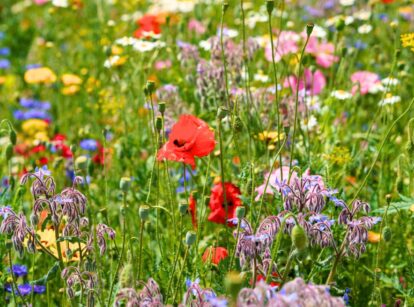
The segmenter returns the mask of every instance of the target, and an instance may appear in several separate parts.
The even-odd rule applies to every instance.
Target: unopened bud
[[[13,153],[13,145],[10,143],[9,143],[4,150],[4,156],[6,160],[6,161],[10,161],[11,157],[12,159]]]
[[[185,241],[186,245],[191,246],[196,240],[196,233],[193,231],[188,231],[186,235]]]
[[[308,37],[310,36],[313,30],[314,26],[314,24],[312,23],[308,23],[306,27],[306,32]]]
[[[166,103],[164,102],[159,102],[158,105],[159,112],[162,114],[164,114],[166,109]]]
[[[184,215],[185,214],[186,214],[188,209],[188,205],[186,203],[183,203],[179,204],[179,210],[180,214]]]
[[[122,177],[120,180],[120,189],[125,193],[127,193],[129,191],[131,184],[131,178],[129,177]]]
[[[14,145],[16,145],[17,139],[17,135],[15,131],[16,130],[11,129],[9,135],[10,142]]]
[[[337,22],[336,23],[335,27],[338,32],[340,32],[344,30],[345,26],[345,20],[343,18],[339,18]]]
[[[302,251],[303,250],[307,247],[308,243],[307,237],[305,232],[303,228],[301,226],[297,225],[295,225],[292,230],[292,234],[291,232],[292,237],[292,241],[294,245],[297,249],[298,251]]]
[[[229,4],[226,0],[225,2],[223,2],[222,8],[224,14],[226,12],[229,6]]]
[[[156,124],[155,122],[156,128],[159,132],[160,130],[161,132],[162,126],[162,118],[161,116],[157,116],[156,119]]]
[[[239,220],[240,219],[244,218],[245,214],[245,208],[244,206],[240,206],[236,208],[236,216]]]
[[[267,0],[266,3],[266,8],[269,15],[271,15],[272,12],[274,8],[274,0]]]
[[[144,221],[148,220],[149,216],[150,208],[146,205],[142,205],[141,207],[140,205],[139,211],[139,215],[142,221]]]
[[[154,92],[155,88],[155,84],[154,81],[148,80],[146,84],[146,88],[147,92],[148,95]]]
[[[389,226],[385,226],[382,232],[382,236],[384,240],[384,241],[389,242],[391,240],[392,236],[392,231],[390,227]]]

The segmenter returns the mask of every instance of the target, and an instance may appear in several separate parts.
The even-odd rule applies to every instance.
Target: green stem
[[[140,238],[139,255],[138,272],[138,280],[140,280],[141,268],[142,260],[142,256],[143,238],[144,226],[145,222],[143,221],[141,221],[140,234]]]

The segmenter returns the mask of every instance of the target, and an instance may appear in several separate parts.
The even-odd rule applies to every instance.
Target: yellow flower
[[[82,84],[82,79],[78,76],[74,74],[65,74],[61,76],[61,79],[64,85],[67,86],[74,85],[78,85]]]
[[[40,132],[44,132],[46,131],[48,127],[48,123],[42,120],[38,119],[31,119],[24,121],[22,125],[22,131],[26,134],[30,136],[33,136]]]
[[[351,160],[351,155],[348,148],[344,147],[336,146],[336,148],[335,146],[330,154],[324,154],[324,158],[328,160],[330,162],[334,164],[341,165],[343,165],[347,163]]]
[[[263,131],[263,132],[258,134],[259,141],[260,140],[266,142],[268,145],[268,149],[271,150],[275,149],[276,148],[275,144],[280,141],[278,140],[280,139],[281,143],[283,141],[285,137],[284,133],[281,133],[279,138],[279,136],[279,135],[277,131]]]
[[[42,231],[37,231],[36,233],[39,239],[43,246],[47,248],[54,256],[59,257],[57,249],[57,244],[55,235],[55,231],[52,229],[46,229]],[[79,247],[79,243],[72,243],[65,241],[59,242],[59,243],[62,254],[64,262],[76,261],[80,261]],[[68,250],[70,250],[72,254],[71,258],[68,260],[67,253]],[[84,253],[85,243],[80,243],[80,247]],[[36,249],[41,250],[41,248],[38,244]]]
[[[412,33],[401,34],[400,39],[401,37],[401,42],[403,47],[406,47],[411,48],[412,51],[414,51],[414,32]]]
[[[63,95],[73,95],[77,93],[80,89],[81,88],[77,85],[71,85],[69,86],[65,86],[61,91]]]
[[[48,84],[52,83],[56,81],[56,76],[53,71],[49,68],[45,67],[39,67],[41,68],[36,68],[30,69],[25,72],[24,79],[27,83],[32,84]]]
[[[111,51],[113,56],[114,55],[118,55],[122,54],[123,50],[124,49],[118,46],[112,46]]]
[[[0,76],[0,85],[4,84],[6,81],[6,77],[4,76]]]

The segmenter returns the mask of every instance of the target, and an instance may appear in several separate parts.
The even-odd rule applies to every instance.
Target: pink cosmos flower
[[[364,95],[370,93],[375,93],[382,88],[381,83],[381,82],[378,75],[374,73],[367,71],[359,71],[352,74],[351,79],[351,80],[354,85],[352,89],[352,94],[358,93],[357,92],[359,88],[359,90],[361,95]]]
[[[299,41],[300,37],[298,34],[292,31],[282,31],[279,36],[277,40],[274,41],[275,55],[275,60],[276,62],[280,61],[283,56],[291,53],[295,53],[299,52],[299,47],[297,43]],[[265,56],[268,61],[272,62],[272,51],[270,41],[265,48]]]
[[[324,68],[328,68],[332,66],[334,63],[338,61],[338,56],[337,58],[334,54],[335,48],[333,44],[332,43],[324,42],[319,42],[318,38],[314,37],[310,37],[308,44],[305,50],[308,53],[312,54],[316,59],[316,63],[320,66]]]
[[[316,70],[313,74],[310,69],[305,69],[304,74],[304,81],[302,77],[299,83],[299,91],[305,90],[307,94],[309,94],[312,96],[317,95],[325,88],[326,84],[326,79],[322,71]],[[290,87],[293,93],[296,93],[297,85],[297,77],[292,75],[284,80],[283,86],[286,88]]]
[[[42,5],[48,2],[50,0],[33,0],[33,2],[37,5]]]

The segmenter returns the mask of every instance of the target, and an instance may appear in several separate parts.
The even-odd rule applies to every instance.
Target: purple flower
[[[51,117],[48,113],[43,110],[39,109],[31,109],[27,111],[17,110],[13,113],[13,114],[16,120],[21,120],[36,119],[40,119],[49,120],[52,118]]]
[[[90,151],[96,151],[98,147],[98,142],[96,140],[92,139],[85,139],[80,141],[80,147],[85,150]]]
[[[27,266],[26,265],[22,265],[16,264],[12,266],[13,270],[13,274],[17,277],[19,277],[26,276],[28,272],[27,270]],[[9,268],[7,270],[10,274],[10,268]]]
[[[33,288],[34,293],[39,294],[43,294],[46,290],[46,286],[42,285],[34,285]]]
[[[29,64],[25,66],[25,69],[28,70],[41,67],[43,65],[37,64]]]
[[[19,102],[21,106],[27,108],[31,108],[43,110],[49,110],[51,106],[49,102],[44,102],[31,98],[20,98]]]

